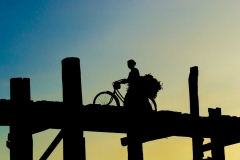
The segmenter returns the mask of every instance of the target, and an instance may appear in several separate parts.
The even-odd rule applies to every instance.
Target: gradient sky
[[[112,90],[111,82],[128,76],[127,60],[134,59],[137,63],[137,67],[142,75],[150,73],[164,84],[164,90],[160,91],[156,100],[159,110],[170,110],[189,113],[188,78],[190,67],[199,66],[199,89],[200,115],[208,116],[208,108],[222,107],[222,114],[236,116],[240,116],[240,69],[239,65],[240,55],[240,0],[227,1],[223,0],[202,1],[186,0],[177,1],[173,0],[123,0],[119,1],[115,0],[73,0],[69,1],[63,0],[33,0],[0,0],[0,99],[10,99],[9,78],[26,77],[31,78],[31,90],[32,100],[62,101],[61,64],[61,60],[67,57],[79,57],[81,62],[83,101],[84,105],[92,103],[94,96],[101,91]],[[127,160],[127,148],[120,145],[120,138],[126,136],[122,134],[85,132],[87,155],[87,160],[108,160],[112,159],[119,160]],[[144,154],[145,160],[157,160],[161,159],[168,160],[192,160],[191,138],[172,137],[167,139],[157,140],[144,144]],[[34,135],[34,160],[38,160],[59,131],[55,130],[48,130]],[[0,127],[0,160],[9,160],[9,151],[5,146],[9,127]],[[225,147],[226,160],[232,160],[239,159],[240,144]],[[62,160],[62,141],[49,158],[49,160]],[[126,94],[126,86],[122,86],[121,93]],[[210,155],[206,152],[205,156]]]

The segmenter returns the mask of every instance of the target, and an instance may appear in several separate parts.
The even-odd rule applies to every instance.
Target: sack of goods
[[[161,84],[161,81],[159,81],[150,74],[145,74],[147,75],[141,76],[141,85],[143,89],[144,94],[146,94],[148,98],[154,98],[154,100],[157,96],[157,92],[158,94],[159,90],[163,89],[162,86],[164,84]]]

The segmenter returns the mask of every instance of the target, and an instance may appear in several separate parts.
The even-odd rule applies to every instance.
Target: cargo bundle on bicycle
[[[147,74],[143,76],[140,76],[139,82],[138,84],[142,94],[145,94],[148,98],[155,99],[157,96],[157,92],[158,94],[159,90],[160,90],[164,89],[162,87],[161,81],[159,81],[150,74]]]
[[[159,81],[150,74],[145,74],[147,75],[141,76],[140,84],[141,83],[143,87],[143,91],[144,91],[148,98],[154,98],[154,100],[157,96],[157,93],[160,92],[158,91],[163,89],[162,86],[164,84],[161,84],[161,81]]]

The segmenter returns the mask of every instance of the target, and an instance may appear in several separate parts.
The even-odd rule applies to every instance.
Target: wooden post
[[[221,108],[218,108],[214,109],[210,108],[208,109],[209,115],[210,120],[211,118],[212,128],[211,143],[212,151],[211,149],[212,157],[213,159],[220,160],[225,160],[224,145],[222,142],[222,138],[220,132],[222,132],[221,129]]]
[[[140,115],[144,113],[139,113],[135,111],[129,111],[128,115],[129,119],[127,135],[128,143],[127,149],[128,151],[128,160],[143,160],[143,154],[142,139],[141,134],[142,136],[141,123],[141,118],[145,116],[142,116]]]
[[[196,66],[190,68],[190,73],[188,83],[189,81],[189,88],[190,106],[190,113],[192,116],[193,120],[192,127],[193,131],[192,142],[193,160],[202,160],[203,156],[202,146],[203,140],[203,139],[200,133],[199,133],[201,129],[200,127],[199,118],[199,108],[198,89],[198,67]]]
[[[65,114],[63,118],[65,120],[63,126],[62,130],[63,132],[63,154],[64,160],[74,160],[72,159],[84,160],[86,159],[85,152],[85,140],[83,136],[83,127],[82,129],[83,123],[83,119],[79,121],[79,117],[81,117],[82,111],[81,113],[81,108],[83,104],[82,100],[81,77],[80,64],[80,60],[79,58],[69,57],[71,58],[66,58],[62,60],[62,76],[63,92],[64,114]]]
[[[10,160],[18,160],[22,159],[27,160],[32,160],[33,158],[33,145],[31,129],[30,125],[31,121],[31,120],[27,118],[28,108],[28,106],[30,102],[31,97],[30,96],[30,79],[28,78],[14,78],[10,79],[10,98],[14,105],[14,112],[8,114],[14,114],[14,117],[13,124],[10,125],[10,133],[8,137],[7,147],[8,146],[10,150]]]

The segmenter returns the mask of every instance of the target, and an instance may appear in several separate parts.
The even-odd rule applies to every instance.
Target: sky
[[[80,1],[76,0],[67,1],[63,0],[37,0],[33,1],[29,0],[0,0],[0,99],[10,99],[10,78],[26,77],[31,79],[31,100],[36,101],[42,100],[55,101],[62,101],[61,60],[67,57],[76,57],[80,58],[82,82],[83,105],[91,104],[96,94],[102,91],[113,90],[111,83],[128,76],[127,60],[134,59],[141,75],[150,73],[163,83],[163,90],[159,91],[156,101],[158,106],[158,110],[171,110],[186,113],[190,113],[188,87],[188,79],[190,67],[198,66],[199,72],[199,103],[201,116],[208,116],[208,108],[221,107],[223,115],[240,116],[240,69],[239,65],[240,53],[240,9],[240,0],[227,1],[223,0],[202,1],[186,0],[177,1],[173,0],[123,0],[119,1],[107,0],[84,0]],[[125,134],[102,133],[92,132],[83,132],[86,139],[86,155],[88,160],[108,160],[112,159],[119,160],[127,160],[127,148],[121,146],[120,140]],[[170,138],[157,140],[143,144],[145,160],[172,160],[178,158],[178,160],[188,160],[192,159],[191,139],[182,137],[168,137]],[[33,135],[34,145],[34,160],[38,160],[60,130],[52,130],[41,132]],[[0,126],[0,160],[9,160],[9,151],[6,146],[7,135],[9,131],[8,127]],[[239,159],[240,144],[225,147],[225,155],[227,160]],[[62,141],[51,155],[48,160],[62,160]],[[126,84],[120,90],[122,94],[126,94]],[[206,152],[205,157],[209,156],[210,152]]]

